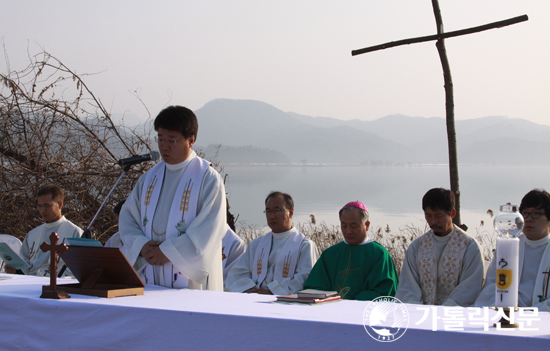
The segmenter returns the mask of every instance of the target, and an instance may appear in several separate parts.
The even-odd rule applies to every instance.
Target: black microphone
[[[123,167],[149,161],[155,161],[159,159],[160,155],[157,151],[151,151],[150,153],[141,155],[135,155],[127,158],[121,159],[119,160],[117,164]]]

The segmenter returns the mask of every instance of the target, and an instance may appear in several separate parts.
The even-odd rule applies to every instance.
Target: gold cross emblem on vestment
[[[337,291],[340,291],[346,287],[347,277],[354,271],[356,271],[360,269],[358,268],[354,269],[350,269],[351,261],[351,251],[349,254],[348,263],[346,269],[342,271],[337,273],[337,281],[339,280],[343,280],[342,284],[341,286],[337,284],[336,285]],[[344,296],[341,297],[344,298]]]
[[[180,211],[182,211],[185,213],[187,210],[188,212],[190,194],[193,186],[193,184],[190,179],[189,181],[185,186],[180,205]]]

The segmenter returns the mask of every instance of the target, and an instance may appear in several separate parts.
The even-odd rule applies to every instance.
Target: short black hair
[[[122,207],[125,202],[125,200],[122,200],[118,202],[113,209],[113,213],[116,215],[119,215]]]
[[[63,201],[64,199],[64,192],[59,186],[52,184],[43,186],[38,190],[37,197],[44,195],[50,194],[53,201],[58,202],[58,203]]]
[[[162,128],[171,131],[175,131],[180,132],[186,140],[193,135],[197,139],[198,127],[198,122],[195,114],[188,108],[181,106],[169,106],[161,111],[154,120],[154,128],[156,132],[160,128]]]
[[[436,209],[440,209],[444,211],[450,215],[455,208],[455,199],[454,195],[450,190],[442,188],[433,188],[426,193],[422,199],[422,209],[425,211],[428,207],[434,210]]]
[[[545,215],[550,221],[550,194],[543,189],[534,189],[529,192],[522,198],[521,203],[519,209],[520,212],[527,208],[531,208],[540,209],[544,210]]]
[[[270,198],[278,196],[283,196],[285,205],[289,210],[294,208],[294,202],[292,198],[289,194],[283,193],[279,191],[273,191],[269,193],[265,200],[265,203],[266,205]]]

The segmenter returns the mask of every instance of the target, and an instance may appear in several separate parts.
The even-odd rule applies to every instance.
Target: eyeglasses
[[[286,211],[286,209],[283,209],[279,208],[277,209],[272,209],[274,210],[268,209],[264,210],[263,213],[268,215],[271,214],[276,214],[280,212]]]
[[[180,139],[176,140],[172,139],[165,139],[161,137],[155,136],[154,139],[159,145],[166,143],[167,143],[169,147],[175,146],[176,145],[178,141],[184,140],[185,138]]]
[[[37,205],[36,204],[37,209],[42,209],[40,208],[49,209],[53,207],[53,203],[49,203],[51,204]]]
[[[540,215],[545,215],[545,213],[543,212],[521,212],[521,214],[524,218],[525,220],[529,218],[530,215],[533,219],[538,219],[542,216]]]

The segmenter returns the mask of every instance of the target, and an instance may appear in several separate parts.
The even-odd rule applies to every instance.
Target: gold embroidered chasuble
[[[433,231],[431,230],[420,238],[418,249],[417,261],[420,278],[422,294],[422,301],[424,304],[437,305],[443,304],[458,284],[461,271],[462,261],[471,238],[468,234],[454,225],[454,229],[448,234],[450,238],[444,250],[440,260],[437,262],[435,247],[435,240]]]

